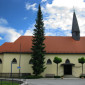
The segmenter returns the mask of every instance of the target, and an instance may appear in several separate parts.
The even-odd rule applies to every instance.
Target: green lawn
[[[1,82],[0,80],[0,85],[19,85],[18,83],[13,82],[13,84],[12,83],[12,81],[3,81]],[[1,83],[2,83],[3,84],[1,84]]]

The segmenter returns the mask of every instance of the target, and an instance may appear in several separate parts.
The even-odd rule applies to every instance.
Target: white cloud
[[[3,18],[0,18],[0,25],[3,25],[8,24],[7,20]]]
[[[73,7],[74,5],[75,9],[79,25],[81,34],[81,36],[85,36],[85,29],[84,31],[85,27],[85,21],[84,23],[85,19],[85,2],[82,0],[53,0],[51,4],[47,3],[45,3],[47,4],[43,6],[42,9],[44,17],[45,28],[48,29],[56,29],[60,28],[65,31],[70,30],[72,29],[72,25],[73,11]],[[65,32],[67,33],[65,34],[70,36],[72,34],[70,33]]]
[[[34,28],[35,23],[32,24],[32,25],[28,27],[29,28],[25,31],[24,35],[27,36],[33,36],[33,31],[35,27]]]
[[[2,37],[0,37],[0,40],[2,40]]]
[[[9,27],[4,26],[8,24],[8,21],[6,19],[2,18],[0,18],[0,33],[3,37],[3,41],[4,40],[11,42],[15,41],[18,37],[20,37],[23,32],[22,31],[21,29],[19,33],[14,29],[15,28]],[[2,40],[2,37],[0,37],[0,40]]]
[[[47,32],[46,31],[45,36],[56,36],[56,33]]]
[[[35,11],[37,11],[36,5],[38,5],[36,3],[32,4],[26,3],[26,8],[27,10],[31,9]]]
[[[26,30],[25,34],[23,35],[32,36],[33,36],[33,30]]]
[[[61,7],[65,7],[72,8],[73,6],[76,7],[81,8],[85,8],[85,5],[84,0],[53,0],[52,4],[48,4],[48,6],[53,7],[54,6]]]
[[[42,3],[47,1],[48,0],[43,0],[41,1]]]
[[[4,34],[6,40],[12,42],[16,40],[17,38],[21,36],[21,34],[17,32],[14,28],[8,27],[6,27],[0,26],[0,34]]]

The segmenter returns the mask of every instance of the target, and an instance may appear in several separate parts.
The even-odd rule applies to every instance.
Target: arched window
[[[2,60],[0,58],[0,64],[2,64]]]
[[[66,59],[65,63],[70,63],[69,59]]]
[[[49,58],[47,61],[47,64],[52,64],[52,62]]]
[[[17,64],[17,60],[15,58],[12,60],[12,64]]]
[[[33,64],[32,59],[30,59],[29,64]]]

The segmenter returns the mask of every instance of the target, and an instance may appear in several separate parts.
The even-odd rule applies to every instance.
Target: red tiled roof
[[[45,47],[46,53],[85,53],[85,37],[81,37],[80,40],[81,41],[77,41],[75,40],[71,37],[65,37],[51,36],[46,36],[46,38],[44,42],[45,42],[46,48]],[[4,43],[4,44],[0,46],[0,53],[9,52],[20,52],[20,41],[21,43],[21,52],[25,53],[23,52],[25,52],[29,53],[33,51],[31,51],[32,41],[32,36],[22,36],[18,38],[15,42],[11,43]]]

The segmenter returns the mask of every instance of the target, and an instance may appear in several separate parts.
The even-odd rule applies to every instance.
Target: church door
[[[72,65],[64,65],[64,75],[72,75]]]

